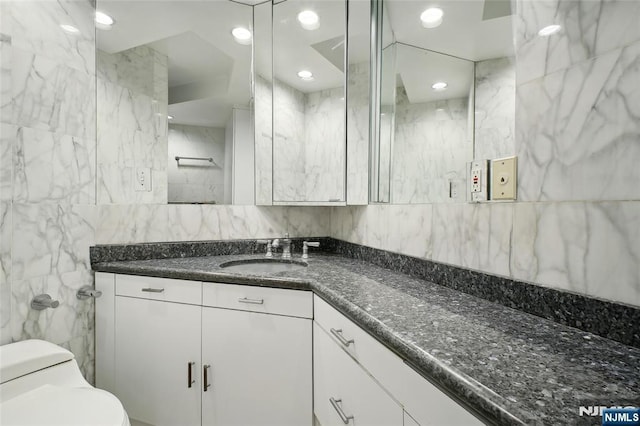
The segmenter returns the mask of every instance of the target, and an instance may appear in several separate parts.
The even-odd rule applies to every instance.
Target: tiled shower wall
[[[332,211],[332,236],[350,241],[510,277],[547,286],[640,306],[640,192],[636,184],[640,178],[640,46],[640,1],[536,1],[518,0],[516,29],[517,57],[515,147],[513,153],[519,157],[518,201],[514,203],[401,205],[336,208]],[[551,23],[563,25],[563,32],[548,38],[537,37],[537,30]]]

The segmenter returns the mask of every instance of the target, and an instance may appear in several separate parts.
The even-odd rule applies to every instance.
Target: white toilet
[[[120,401],[110,393],[92,387],[82,376],[72,353],[54,344],[40,340],[28,340],[0,346],[0,425],[5,426],[21,425],[110,426],[130,426],[129,419]]]

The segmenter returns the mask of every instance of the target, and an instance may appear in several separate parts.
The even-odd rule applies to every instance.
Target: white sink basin
[[[300,261],[264,258],[262,259],[256,259],[238,260],[225,262],[219,265],[225,272],[229,272],[251,274],[265,274],[299,270],[308,266],[306,263]]]

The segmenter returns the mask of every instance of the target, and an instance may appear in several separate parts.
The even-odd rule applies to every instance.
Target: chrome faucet
[[[304,241],[303,244],[303,250],[302,259],[307,259],[309,258],[308,253],[308,247],[320,247],[320,243],[318,242],[314,242]]]
[[[269,240],[257,240],[256,243],[258,244],[262,244],[266,245],[266,252],[265,256],[266,258],[270,258],[273,257],[272,250],[272,246],[273,248],[272,242]]]
[[[272,245],[273,248],[277,248],[282,244],[283,249],[282,256],[283,259],[290,259],[291,257],[291,240],[288,233],[286,233],[284,238],[282,240],[278,239],[273,240]]]

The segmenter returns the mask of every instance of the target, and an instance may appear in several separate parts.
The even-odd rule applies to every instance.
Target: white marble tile
[[[449,201],[449,180],[457,180],[466,179],[466,163],[472,159],[473,146],[468,137],[467,99],[455,99],[417,104],[410,104],[404,90],[399,90],[396,116],[391,168],[391,202],[395,204],[436,203]]]
[[[14,174],[13,197],[15,203],[51,201],[79,204],[95,204],[95,140],[86,140],[66,135],[51,133],[47,131],[28,128],[21,128],[18,132],[18,137],[15,142],[14,155]]]
[[[11,250],[12,228],[12,214],[10,202],[0,201],[0,345],[11,342]]]
[[[172,206],[153,204],[126,204],[122,205],[98,205],[98,225],[96,229],[96,244],[119,244],[139,242],[150,242],[167,241],[169,232],[168,225],[168,211]]]
[[[517,94],[517,107],[516,142],[519,159],[519,199],[526,201],[601,200],[637,200],[640,195],[634,183],[640,179],[640,169],[636,166],[640,155],[640,146],[637,142],[640,131],[640,87],[637,83],[640,76],[640,42],[622,49],[617,50],[519,87]]]
[[[441,204],[433,204],[432,232],[431,233],[433,241],[433,250],[432,260],[457,265],[463,265],[465,249],[465,239],[464,216],[466,205],[460,204]]]
[[[513,249],[511,264],[513,277],[547,286],[640,306],[640,271],[638,267],[640,252],[637,244],[640,221],[640,202],[602,202],[592,203],[576,202],[572,203],[517,203],[514,210]]]
[[[64,62],[56,61],[18,49],[14,46],[12,50],[12,79],[11,84],[13,117],[12,122],[17,125],[60,133],[91,140],[95,139],[96,130],[95,125],[96,116],[95,79],[94,75],[71,67]]]
[[[254,90],[254,104],[253,108],[254,112],[255,146],[255,157],[256,205],[271,205],[273,201],[273,151],[272,136],[273,132],[272,119],[272,95],[271,84],[259,74],[256,74]]]
[[[474,123],[475,127],[474,154],[475,159],[495,159],[515,155],[515,69],[514,58],[499,58],[476,63],[475,110],[475,116]]]
[[[51,203],[27,204],[13,203],[13,233],[21,237],[13,239],[12,248],[12,275],[15,282],[45,276],[54,276],[64,277],[64,274],[80,272],[85,276],[91,276],[88,248],[95,243],[94,235],[96,223],[95,206],[87,205],[72,205]]]
[[[225,142],[225,129],[198,126],[176,125],[170,125],[168,140],[168,155],[167,159],[168,167],[169,192],[168,197],[169,202],[190,202],[215,203],[222,204],[224,200]],[[207,162],[196,160],[182,160],[178,163],[174,158],[177,156],[213,158],[215,165]]]
[[[505,276],[510,276],[511,238],[511,233],[513,225],[513,203],[492,203],[490,204],[470,204],[464,205],[464,250],[461,266]]]
[[[322,201],[345,201],[346,148],[345,141],[345,126],[344,121],[345,113],[344,88],[337,88],[306,94],[305,98],[304,131],[304,179],[306,186],[305,200]]]
[[[348,205],[364,205],[368,204],[369,148],[369,81],[370,77],[369,62],[349,65],[348,84],[347,115],[347,187],[346,194]]]
[[[517,54],[517,68],[518,84],[530,81],[550,73],[570,67],[583,61],[640,40],[640,29],[637,23],[640,16],[640,2],[624,0],[539,0],[535,1],[517,0],[516,10],[517,14],[515,35]],[[538,37],[538,31],[549,24],[558,24],[562,26],[562,31],[549,37]]]
[[[298,201],[306,199],[305,154],[305,98],[303,93],[279,81],[275,81],[274,86],[273,105],[273,124],[274,128],[273,151],[273,201]]]
[[[59,1],[3,1],[3,13],[8,13],[13,46],[25,51],[51,59],[87,74],[93,74],[95,70],[95,42],[94,9],[91,0],[63,0]],[[69,34],[61,29],[60,24],[74,25],[80,31],[75,34]]]
[[[351,207],[334,207],[331,211],[331,223],[330,228],[332,237],[343,240],[359,244],[363,244],[367,235],[367,222],[364,216],[369,207],[361,206],[355,206]]]
[[[13,155],[14,147],[16,146],[18,137],[18,127],[10,124],[0,123],[0,201],[8,201],[12,200],[13,192]]]
[[[11,37],[5,33],[3,11],[5,7],[4,2],[0,2],[0,19],[3,25],[0,31],[0,123],[11,123],[13,120],[13,111],[12,96],[13,98],[11,87],[12,77],[11,70],[12,66],[11,51]]]

